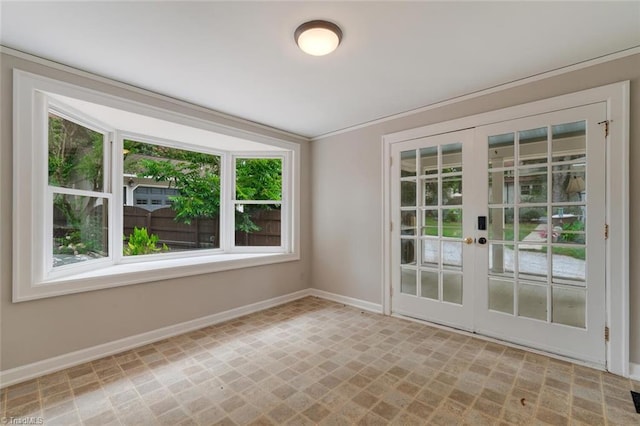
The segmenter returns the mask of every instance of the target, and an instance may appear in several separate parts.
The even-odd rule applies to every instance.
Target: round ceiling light
[[[337,25],[327,21],[319,20],[315,20],[304,23],[297,28],[294,35],[296,42],[300,49],[306,53],[315,56],[322,56],[331,53],[337,48],[341,41],[342,35],[342,31]]]

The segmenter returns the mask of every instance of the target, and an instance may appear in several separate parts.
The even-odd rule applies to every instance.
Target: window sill
[[[27,294],[20,294],[17,298],[15,290],[13,302],[19,302],[62,295],[163,280],[223,271],[299,260],[299,255],[295,253],[244,253],[240,254],[220,254],[188,258],[170,259],[164,259],[160,261],[154,261],[119,264],[46,281],[31,286]]]

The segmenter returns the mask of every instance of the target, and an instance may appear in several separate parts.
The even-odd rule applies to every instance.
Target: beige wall
[[[382,253],[381,221],[382,193],[381,139],[382,135],[578,91],[624,80],[631,80],[630,180],[631,184],[630,282],[631,342],[631,361],[640,364],[640,261],[640,223],[637,219],[640,208],[640,186],[634,183],[640,182],[640,79],[640,54],[628,57],[438,108],[313,141],[311,155],[313,160],[312,185],[313,218],[312,225],[312,287],[374,303],[382,303],[381,277]]]
[[[0,370],[6,370],[55,356],[220,312],[297,291],[309,287],[310,253],[310,148],[308,143],[254,126],[223,118],[211,112],[178,104],[170,101],[55,69],[2,53],[0,60],[0,263],[0,355],[1,359]],[[292,262],[141,284],[13,304],[11,300],[12,266],[12,71],[13,67],[159,107],[259,133],[301,143],[301,242],[301,261]]]

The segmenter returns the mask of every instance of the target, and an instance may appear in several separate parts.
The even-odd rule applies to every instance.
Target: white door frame
[[[381,286],[384,314],[391,315],[391,242],[391,177],[390,172],[391,146],[396,143],[500,122],[600,102],[606,102],[609,133],[607,137],[606,216],[609,227],[609,237],[606,243],[606,299],[607,325],[610,330],[610,339],[607,345],[607,371],[629,378],[629,178],[629,80],[583,91],[439,123],[389,134],[382,136],[383,202],[382,207],[383,273]]]

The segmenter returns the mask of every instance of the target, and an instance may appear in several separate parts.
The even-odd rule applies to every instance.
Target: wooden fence
[[[220,226],[218,218],[206,219],[195,219],[188,225],[175,221],[175,211],[170,208],[164,208],[151,211],[132,206],[124,206],[124,236],[132,234],[134,227],[145,227],[148,233],[157,235],[161,244],[166,244],[171,250],[176,251],[203,248],[219,248],[219,230]],[[236,246],[280,246],[281,218],[279,210],[259,210],[252,214],[252,221],[261,228],[253,233],[247,233],[236,231],[235,236]]]

